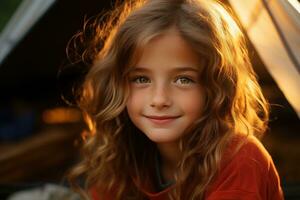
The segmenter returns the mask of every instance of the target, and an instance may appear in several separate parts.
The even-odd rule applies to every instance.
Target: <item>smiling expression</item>
[[[201,116],[204,100],[204,93],[199,81],[199,67],[201,64],[199,57],[188,44],[179,34],[176,30],[172,29],[164,33],[151,39],[145,46],[141,57],[135,66],[131,70],[129,74],[130,88],[130,94],[126,106],[129,117],[136,127],[140,129],[149,139],[156,143],[163,143],[176,142],[184,134],[186,129],[193,124],[193,122]]]

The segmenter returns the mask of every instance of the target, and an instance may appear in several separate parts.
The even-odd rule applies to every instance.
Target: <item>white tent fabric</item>
[[[23,0],[16,11],[3,30],[0,35],[0,65],[5,58],[15,46],[26,34],[39,19],[50,7],[56,0]]]
[[[230,3],[233,9],[239,18],[246,32],[269,72],[276,82],[281,90],[300,118],[300,35],[300,9],[299,2],[294,0],[229,0]]]

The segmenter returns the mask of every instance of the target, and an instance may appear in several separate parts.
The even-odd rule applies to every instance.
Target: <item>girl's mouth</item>
[[[172,122],[176,120],[176,119],[180,117],[181,116],[146,116],[146,118],[147,118],[152,122],[156,124],[167,124]]]

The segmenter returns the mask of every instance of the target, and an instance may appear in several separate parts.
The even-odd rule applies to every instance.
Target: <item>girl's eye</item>
[[[195,81],[187,77],[181,77],[177,78],[175,82],[179,84],[190,84],[195,83]]]
[[[144,76],[138,76],[133,78],[132,77],[131,82],[133,82],[139,84],[143,84],[150,83],[150,82],[149,78],[148,78]]]

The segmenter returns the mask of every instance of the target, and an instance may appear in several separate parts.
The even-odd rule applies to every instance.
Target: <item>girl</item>
[[[208,0],[137,0],[126,2],[114,10],[105,24],[94,23],[91,29],[87,29],[77,36],[73,47],[78,47],[78,42],[86,41],[82,57],[84,61],[91,62],[92,66],[86,76],[78,102],[85,115],[90,128],[91,136],[87,138],[83,151],[83,160],[70,174],[70,180],[76,190],[80,188],[75,181],[82,177],[86,182],[80,192],[87,198],[97,200],[120,199],[151,199],[155,200],[176,199],[186,200],[195,199],[246,199],[278,200],[283,198],[278,174],[270,156],[255,136],[259,137],[266,130],[268,118],[268,105],[262,94],[249,60],[244,38],[241,31],[228,12],[220,2]]]

